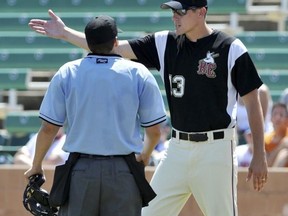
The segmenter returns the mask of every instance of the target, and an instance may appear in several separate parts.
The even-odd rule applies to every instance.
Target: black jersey
[[[252,61],[248,53],[246,48],[241,41],[222,32],[214,30],[212,34],[206,37],[197,40],[197,42],[191,42],[185,35],[177,36],[174,32],[168,31],[164,31],[149,35],[143,38],[128,41],[139,61],[148,67],[156,68],[160,72],[164,82],[170,111],[172,126],[177,130],[189,132],[197,132],[236,127],[237,97],[238,93],[242,96],[261,86],[262,82]]]

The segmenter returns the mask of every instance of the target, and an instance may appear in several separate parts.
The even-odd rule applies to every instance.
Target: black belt
[[[178,138],[182,140],[190,141],[199,142],[207,141],[208,139],[208,134],[206,133],[188,133],[178,132],[179,136]],[[223,139],[224,137],[224,131],[216,131],[218,132],[213,132],[213,138],[214,140],[219,139]],[[172,137],[177,138],[176,133],[178,133],[174,130],[172,130]]]
[[[123,155],[98,155],[88,154],[80,153],[80,157],[83,158],[98,159],[110,159],[118,157],[123,157]]]

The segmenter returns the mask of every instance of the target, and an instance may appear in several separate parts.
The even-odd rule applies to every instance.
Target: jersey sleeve
[[[142,38],[139,38],[131,40],[128,41],[133,51],[137,58],[137,61],[145,65],[146,67],[151,68],[155,68],[158,70],[160,70],[160,65],[158,57],[157,50],[155,42],[155,36],[153,33]]]
[[[160,123],[165,121],[166,119],[166,112],[162,96],[160,90],[154,77],[147,69],[147,75],[142,86],[141,90],[139,94],[139,112],[138,110],[140,122],[142,127],[149,127]]]
[[[255,89],[258,89],[263,83],[251,58],[246,48],[241,41],[237,39],[233,43],[231,47],[230,53],[239,54],[239,56],[234,57],[236,58],[235,63],[232,69],[232,82],[236,89],[239,93],[240,96],[243,96]]]
[[[60,78],[60,75],[59,70],[52,79],[42,101],[39,112],[39,117],[48,122],[54,124],[58,126],[63,126],[64,123],[66,118],[65,103],[65,97],[63,89],[63,85]]]

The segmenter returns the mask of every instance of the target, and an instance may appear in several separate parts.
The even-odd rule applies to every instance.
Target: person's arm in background
[[[146,167],[149,163],[150,157],[155,147],[159,141],[161,133],[161,125],[159,124],[149,127],[145,128],[144,145],[142,152],[138,155],[136,155],[136,160],[139,162],[143,162]]]
[[[46,155],[45,161],[45,164],[56,165],[64,164],[67,159],[68,159],[69,155],[69,153],[64,151],[63,149],[62,149],[66,139],[66,134],[63,134],[59,139],[59,136],[57,140],[57,135],[51,147],[53,147],[53,148],[48,158],[47,157]],[[59,132],[61,129],[60,127],[60,129]],[[47,161],[46,158],[48,159]]]
[[[36,146],[34,158],[32,163],[32,167],[26,171],[24,175],[27,179],[31,176],[35,174],[43,174],[44,176],[44,171],[42,165],[43,160],[51,145],[60,127],[49,123],[45,121],[42,121],[42,124],[40,129],[39,130],[36,143]]]
[[[30,165],[31,167],[32,163],[32,157],[29,152],[26,146],[23,146],[15,153],[13,163],[15,164]]]
[[[285,167],[286,162],[288,162],[288,137],[284,137],[279,143],[276,148],[273,149],[267,156],[267,162],[269,167]]]
[[[287,136],[285,137],[281,140],[280,147],[281,145],[280,149],[277,154],[273,162],[272,166],[275,167],[288,167],[288,138]]]
[[[263,84],[262,85],[259,89],[259,96],[262,109],[264,118],[264,121],[266,117],[268,112],[269,112],[269,105],[271,104],[272,98],[271,99],[270,91],[267,85]]]
[[[29,25],[31,29],[40,34],[56,39],[61,39],[66,41],[76,46],[84,49],[88,51],[89,51],[89,49],[85,38],[85,34],[82,32],[77,31],[71,28],[67,27],[60,17],[55,14],[52,10],[48,10],[49,15],[51,19],[49,20],[35,19],[31,19],[28,25]],[[119,45],[115,48],[115,52],[125,58],[130,59],[137,59],[127,40],[120,40]]]
[[[253,176],[253,184],[255,190],[260,191],[263,187],[267,181],[268,173],[265,148],[264,143],[264,127],[263,114],[259,98],[258,90],[255,89],[242,97],[244,104],[246,108],[250,127],[252,133],[253,141],[253,157],[249,167],[247,179],[248,182]]]
[[[32,165],[33,156],[35,151],[35,147],[37,136],[37,134],[34,134],[27,143],[23,146],[16,152],[14,156],[14,160],[13,163],[16,164]]]

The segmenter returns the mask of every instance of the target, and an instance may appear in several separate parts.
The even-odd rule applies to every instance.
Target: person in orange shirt
[[[288,109],[285,103],[275,103],[272,108],[271,113],[271,121],[273,125],[273,131],[266,133],[264,139],[265,143],[265,147],[267,154],[267,158],[268,166],[273,167],[288,167]]]

